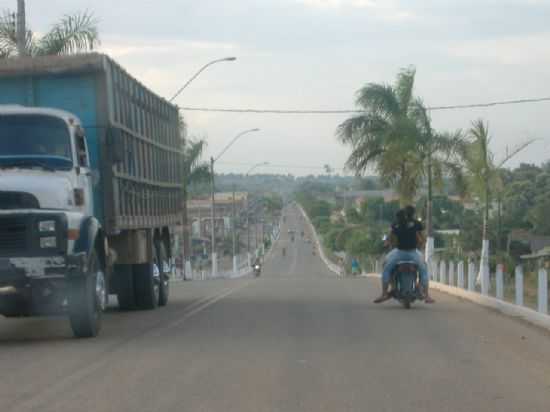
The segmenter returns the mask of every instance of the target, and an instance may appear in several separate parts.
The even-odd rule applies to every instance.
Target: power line
[[[202,112],[225,113],[241,113],[264,114],[304,114],[308,115],[357,114],[364,113],[364,110],[331,110],[287,109],[266,109],[244,108],[218,108],[196,107],[181,107],[181,110],[187,111]],[[433,106],[427,107],[427,111],[460,110],[475,108],[484,108],[507,105],[514,105],[531,103],[550,102],[550,97],[543,97],[541,98],[532,98],[509,100],[481,103],[454,105]]]
[[[314,166],[302,165],[282,164],[271,164],[263,166],[265,168],[288,168],[303,169],[320,170],[324,170],[324,166]],[[243,166],[251,166],[255,164],[250,163],[227,162],[226,162],[217,162],[222,165]],[[346,170],[343,168],[331,168],[334,170]]]

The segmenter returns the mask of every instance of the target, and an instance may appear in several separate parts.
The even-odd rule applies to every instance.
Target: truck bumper
[[[64,313],[67,304],[66,295],[66,284],[68,278],[80,276],[85,272],[87,262],[85,254],[70,256],[65,256],[30,258],[0,258],[0,314],[7,316],[24,316],[57,314]]]

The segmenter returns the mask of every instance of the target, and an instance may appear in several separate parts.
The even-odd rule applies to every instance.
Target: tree
[[[456,188],[463,194],[465,187],[464,178],[460,166],[459,149],[463,142],[462,131],[458,130],[454,132],[436,132],[431,125],[431,120],[427,110],[420,100],[416,100],[413,107],[414,117],[416,118],[420,132],[418,146],[417,150],[423,161],[422,165],[427,182],[426,224],[428,237],[433,237],[433,190],[435,186],[441,189],[444,183],[444,176],[450,176]]]
[[[91,12],[81,12],[73,15],[65,15],[58,22],[53,25],[49,31],[39,38],[30,30],[23,28],[25,35],[25,45],[23,53],[30,56],[63,55],[93,50],[100,43],[97,26],[98,21]],[[4,11],[0,18],[0,58],[4,58],[13,57],[22,54],[18,49],[17,26],[15,20],[15,13],[8,11]]]
[[[191,184],[209,181],[211,177],[209,163],[200,161],[206,146],[206,141],[202,139],[197,140],[188,140],[184,141],[183,156],[183,229],[184,258],[186,262],[190,257],[191,244],[190,237],[190,231],[188,217],[187,205],[189,190]]]
[[[415,75],[415,68],[408,68],[400,71],[395,86],[370,83],[357,92],[356,105],[361,108],[363,112],[346,120],[337,127],[337,136],[341,142],[351,146],[352,150],[345,166],[352,170],[359,176],[369,167],[373,166],[384,181],[396,186],[402,204],[411,203],[421,182],[422,172],[422,160],[416,150],[419,139],[419,132],[416,119],[411,115],[414,104],[413,90]]]
[[[462,144],[460,148],[463,169],[466,173],[466,184],[471,194],[481,203],[483,212],[482,241],[482,246],[480,268],[478,279],[484,279],[482,274],[488,272],[489,262],[489,234],[488,230],[490,209],[491,202],[495,192],[503,190],[502,180],[499,171],[506,162],[533,142],[535,140],[529,140],[521,144],[511,151],[507,153],[503,160],[496,164],[494,156],[489,147],[491,140],[489,133],[488,125],[480,119],[473,122],[468,134],[469,139]]]

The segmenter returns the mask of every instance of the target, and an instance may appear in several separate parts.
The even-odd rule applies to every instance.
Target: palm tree
[[[465,190],[465,184],[460,162],[460,148],[463,143],[463,134],[461,130],[450,132],[438,132],[433,129],[431,125],[431,120],[427,110],[423,103],[419,99],[415,101],[413,110],[420,132],[420,137],[418,147],[418,151],[423,159],[423,163],[424,173],[427,183],[426,225],[427,235],[429,239],[433,239],[433,193],[434,185],[440,188],[443,186],[443,177],[450,176],[453,180],[457,189],[463,194]],[[428,240],[427,247],[431,241]]]
[[[489,244],[488,229],[491,201],[494,193],[502,187],[500,169],[513,157],[535,141],[534,139],[526,140],[511,151],[507,151],[505,157],[499,162],[495,163],[495,157],[489,148],[491,140],[488,124],[480,119],[473,122],[468,134],[470,139],[466,141],[460,147],[462,167],[466,174],[466,184],[471,194],[480,201],[483,211],[482,246],[478,282],[482,281],[482,290],[488,291],[487,279],[489,267]]]
[[[202,162],[201,158],[206,147],[206,141],[202,139],[197,140],[187,140],[184,145],[183,152],[183,235],[184,261],[187,262],[190,258],[191,243],[190,238],[190,231],[188,219],[187,203],[188,199],[188,191],[191,184],[210,181],[210,165],[206,162]]]
[[[416,149],[420,138],[416,120],[411,116],[414,103],[413,90],[415,75],[415,69],[411,67],[400,71],[395,86],[370,83],[358,91],[355,104],[361,108],[363,112],[344,121],[337,129],[337,135],[340,141],[352,147],[352,151],[345,166],[360,175],[369,167],[373,166],[385,182],[396,186],[402,204],[408,203],[412,201],[421,182],[422,168],[422,160]]]
[[[30,30],[26,30],[24,54],[29,56],[62,55],[92,50],[100,43],[98,33],[97,24],[97,20],[92,13],[87,12],[83,12],[72,15],[65,15],[45,34],[39,38]],[[5,58],[17,56],[23,54],[18,51],[17,30],[13,13],[9,11],[4,11],[0,18],[0,58]]]

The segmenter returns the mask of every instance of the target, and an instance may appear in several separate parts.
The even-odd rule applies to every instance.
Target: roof
[[[538,251],[537,252],[525,255],[521,255],[520,258],[525,260],[534,259],[538,259],[546,257],[550,257],[550,246],[547,246]]]
[[[216,205],[232,204],[233,200],[233,192],[223,192],[221,193],[215,193],[215,201]],[[199,199],[192,199],[188,200],[188,208],[202,208],[211,207],[211,198],[201,198]],[[235,202],[237,203],[247,201],[248,197],[248,192],[235,192]]]
[[[63,118],[68,124],[70,118],[76,124],[81,124],[79,119],[73,114],[63,110],[59,109],[48,108],[40,107],[27,107],[19,105],[0,105],[0,115],[39,115],[56,117]]]
[[[134,81],[138,85],[164,103],[169,105],[173,110],[177,110],[177,106],[148,88],[141,82],[131,75],[121,66],[106,54],[94,53],[80,53],[69,55],[37,56],[38,57],[19,57],[0,59],[0,77],[15,77],[47,74],[51,75],[55,75],[77,73],[88,73],[105,72],[109,69],[109,64],[117,68]]]

